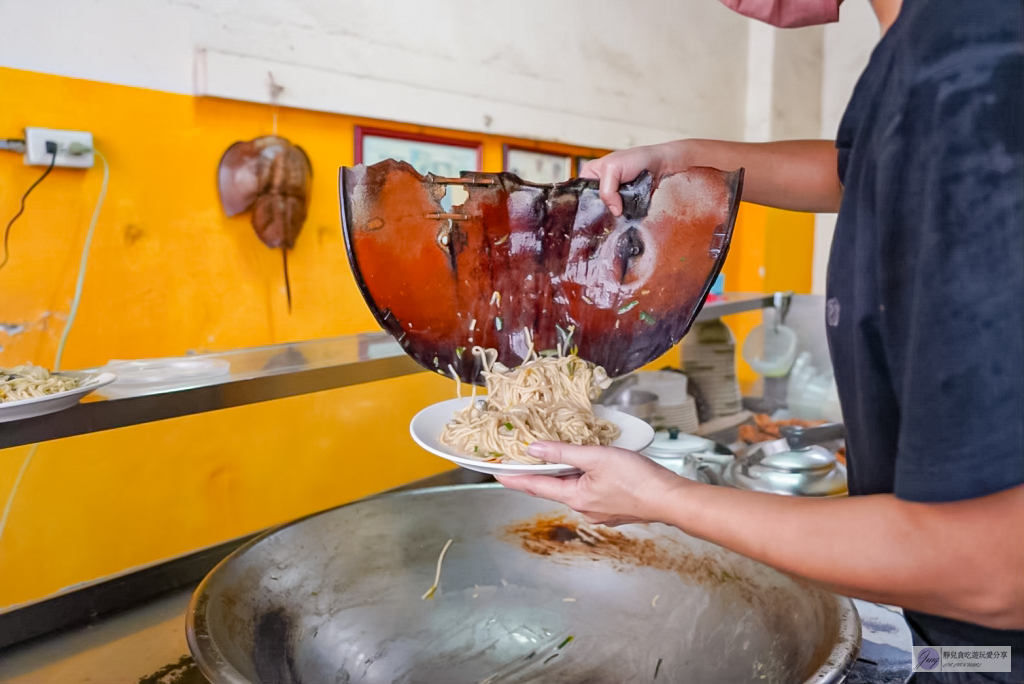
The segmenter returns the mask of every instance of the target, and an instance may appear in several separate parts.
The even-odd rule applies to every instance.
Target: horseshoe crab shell
[[[464,173],[456,180],[420,175],[408,164],[389,160],[340,170],[342,224],[348,256],[358,286],[378,322],[424,367],[445,374],[455,373],[464,381],[482,384],[479,363],[470,350],[477,345],[498,350],[498,359],[509,368],[520,364],[528,349],[526,330],[531,331],[537,351],[575,346],[580,357],[604,367],[612,378],[636,369],[668,351],[688,331],[725,259],[740,200],[743,172],[698,168],[656,178],[646,173],[619,188],[625,204],[622,217],[612,216],[598,195],[598,181],[580,178],[552,185],[530,184],[511,174]],[[447,211],[441,206],[448,185],[464,185],[469,199]]]
[[[310,198],[312,168],[309,158],[302,148],[279,136],[271,135],[232,144],[223,155],[218,166],[218,189],[226,216],[234,216],[253,208],[252,224],[260,240],[271,249],[281,248],[288,307],[290,312],[292,302],[287,260],[287,250],[292,249],[306,219]]]

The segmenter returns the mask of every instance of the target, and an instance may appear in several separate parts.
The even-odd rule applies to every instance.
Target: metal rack
[[[79,405],[57,413],[0,424],[0,449],[18,446],[245,405],[398,377],[426,370],[413,361],[389,335],[379,332],[275,345],[204,355],[208,358],[226,360],[230,365],[230,373],[204,382],[174,389],[107,399],[92,395]],[[773,295],[758,293],[732,293],[709,299],[697,317],[698,322],[773,306]]]

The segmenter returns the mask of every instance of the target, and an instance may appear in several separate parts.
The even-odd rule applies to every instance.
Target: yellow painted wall
[[[814,219],[814,214],[786,211],[742,202],[728,259],[723,270],[727,290],[737,292],[764,292],[791,291],[798,294],[810,293],[812,283]],[[750,312],[724,318],[737,340],[737,377],[746,392],[759,377],[741,357],[742,343],[749,331],[762,321],[762,312]]]
[[[90,130],[111,165],[110,191],[96,232],[81,309],[64,358],[65,369],[99,365],[113,358],[142,358],[227,349],[359,332],[376,328],[348,270],[338,219],[336,168],[353,162],[354,126],[363,125],[481,140],[484,171],[501,171],[504,142],[566,154],[597,155],[597,150],[441,130],[291,109],[278,110],[278,132],[305,147],[314,167],[312,202],[304,231],[289,258],[294,310],[287,314],[279,253],[266,249],[254,235],[248,217],[224,218],[214,183],[217,160],[230,143],[272,132],[272,108],[255,104],[193,97],[0,68],[0,137],[19,137],[25,125]],[[32,600],[66,587],[236,536],[444,470],[448,464],[417,449],[407,435],[408,420],[422,405],[451,396],[451,382],[426,374],[42,444],[20,488],[0,550],[0,606]],[[0,274],[0,323],[24,327],[24,332],[0,333],[0,366],[29,362],[51,366],[73,290],[78,259],[101,176],[99,167],[86,171],[57,169],[29,198],[27,211],[12,230],[10,263]],[[810,245],[806,219],[744,205],[726,269],[728,290],[799,289],[788,282],[810,282]],[[42,169],[24,166],[19,155],[0,153],[0,216],[5,220],[17,210],[18,198]],[[0,503],[5,501],[27,448],[0,450]],[[777,249],[776,233],[801,249]],[[679,363],[676,350],[664,362]]]
[[[814,215],[780,210],[743,202],[740,207],[727,260],[723,268],[726,292],[761,292],[792,291],[799,294],[811,292],[813,255]],[[745,392],[751,389],[759,377],[741,357],[742,344],[748,332],[762,321],[762,312],[756,311],[723,317],[736,339],[737,373],[741,386]],[[680,364],[679,346],[646,367],[651,370]]]
[[[0,137],[20,137],[25,125],[89,130],[111,165],[110,188],[93,245],[82,305],[64,357],[64,368],[100,365],[112,358],[131,359],[220,350],[367,331],[377,328],[351,278],[340,231],[336,179],[339,166],[353,163],[356,124],[481,140],[484,171],[501,171],[504,142],[573,154],[596,155],[596,150],[453,132],[290,109],[278,111],[278,132],[305,147],[314,167],[312,201],[306,226],[289,258],[294,308],[287,314],[280,254],[264,247],[255,236],[248,216],[224,218],[216,193],[215,172],[221,154],[232,142],[272,132],[270,107],[224,100],[199,98],[0,68]],[[444,470],[449,464],[416,448],[407,435],[408,420],[425,404],[453,396],[451,382],[426,374],[42,444],[21,485],[0,548],[0,606],[31,600],[68,586],[187,551]],[[79,255],[101,178],[100,165],[88,171],[57,169],[33,193],[11,236],[11,261],[0,274],[0,323],[24,326],[24,332],[0,335],[0,366],[29,362],[51,366],[71,298]],[[5,221],[16,212],[19,197],[43,169],[23,166],[20,155],[0,152],[0,215]],[[0,506],[5,501],[27,448],[0,450]]]

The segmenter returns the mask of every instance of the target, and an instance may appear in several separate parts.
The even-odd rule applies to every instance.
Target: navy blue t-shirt
[[[1020,0],[905,0],[898,19],[878,44],[856,88],[838,132],[839,176],[845,188],[829,261],[826,326],[847,432],[851,494],[893,493],[901,499],[922,502],[956,501],[992,494],[1024,483],[1024,2]],[[973,644],[1013,645],[1016,674],[1021,672],[1024,632],[1000,631],[909,611],[908,618],[922,640],[938,645]]]

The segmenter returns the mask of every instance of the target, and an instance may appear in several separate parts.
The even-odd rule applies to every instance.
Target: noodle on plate
[[[603,368],[581,359],[574,354],[564,354],[560,348],[555,356],[537,356],[528,334],[529,350],[522,365],[510,370],[496,360],[497,350],[474,347],[471,352],[481,360],[487,395],[485,399],[475,400],[458,412],[446,426],[440,438],[441,442],[463,453],[491,462],[512,462],[537,465],[545,462],[528,455],[527,450],[533,441],[557,441],[577,445],[610,445],[621,433],[615,423],[595,416],[592,401],[611,383]]]
[[[80,381],[76,378],[64,375],[53,374],[41,367],[26,364],[8,368],[0,368],[0,403],[36,398],[50,395],[74,389],[80,386]]]

